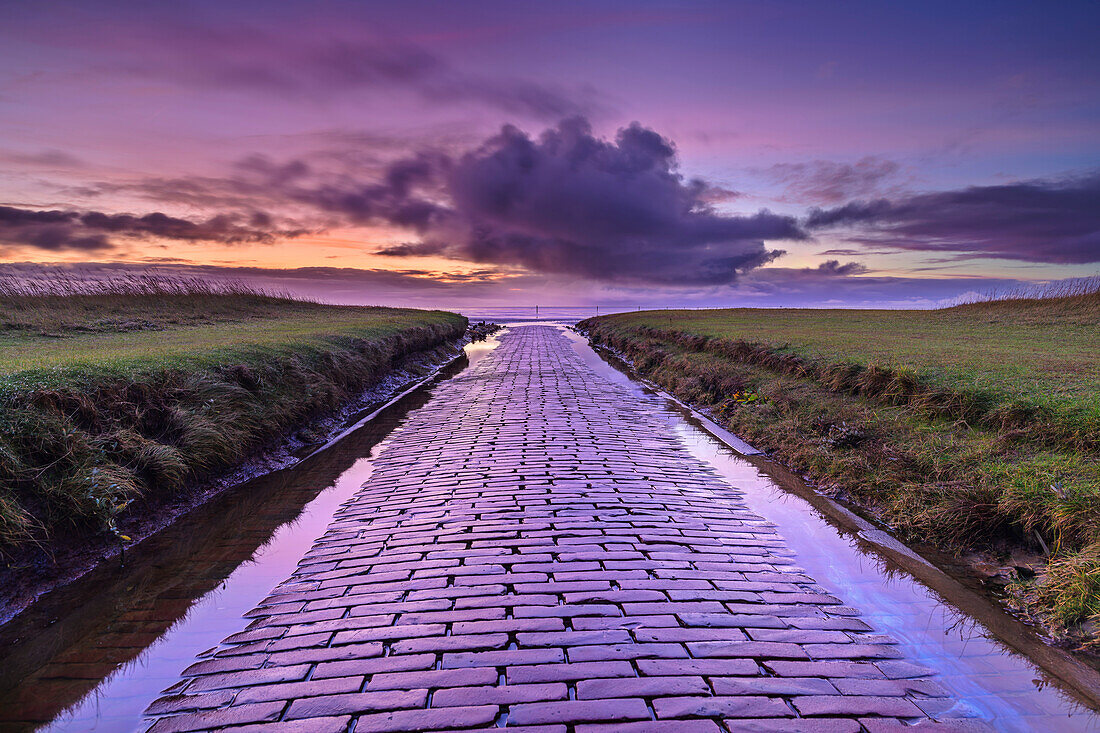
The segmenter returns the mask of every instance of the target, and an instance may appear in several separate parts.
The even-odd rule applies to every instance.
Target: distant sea
[[[502,324],[543,322],[571,324],[592,316],[631,311],[636,308],[593,307],[561,307],[541,306],[536,309],[533,305],[524,307],[468,308],[459,309],[460,313],[468,318],[471,322],[484,321]]]

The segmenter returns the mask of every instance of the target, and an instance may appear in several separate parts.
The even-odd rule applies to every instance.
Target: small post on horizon
[[[539,307],[537,304],[535,307],[535,316],[538,317],[539,313]]]

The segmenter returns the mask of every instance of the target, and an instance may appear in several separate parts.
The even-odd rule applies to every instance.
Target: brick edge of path
[[[934,680],[932,671],[901,659],[893,639],[879,634],[792,564],[791,554],[770,524],[745,509],[738,491],[680,445],[648,403],[595,374],[553,328],[530,326],[506,332],[499,347],[467,372],[439,386],[429,403],[413,413],[376,459],[370,481],[342,507],[292,575],[247,615],[248,625],[185,670],[182,679],[146,710],[153,733],[215,729],[320,733],[496,729],[549,733],[713,733],[719,731],[849,731],[986,730]]]

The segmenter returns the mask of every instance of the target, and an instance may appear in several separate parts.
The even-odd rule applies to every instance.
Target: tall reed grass
[[[151,270],[144,272],[112,272],[80,271],[52,266],[43,266],[35,269],[0,270],[0,335],[6,330],[35,330],[48,334],[71,329],[100,330],[102,325],[137,319],[177,323],[206,315],[214,319],[254,313],[258,315],[290,306],[305,308],[319,305],[315,301],[293,297],[289,292],[265,288],[239,279],[216,279]]]
[[[32,270],[0,271],[0,300],[13,304],[28,300],[63,297],[193,296],[254,296],[284,299],[291,299],[290,293],[259,287],[240,279],[214,279],[191,275],[163,273],[153,270],[142,272],[98,272],[70,270],[58,267],[43,266]]]
[[[1076,315],[1100,315],[1100,276],[1060,280],[1052,283],[989,291],[979,295],[963,296],[941,310],[992,310],[1005,311],[1040,308],[1054,312],[1062,311]]]

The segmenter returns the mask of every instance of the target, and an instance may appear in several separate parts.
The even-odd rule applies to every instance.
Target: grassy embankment
[[[1042,621],[1054,632],[1100,649],[1100,349],[1100,290],[1092,284],[1073,296],[984,302],[933,311],[765,310],[650,311],[599,317],[581,323],[594,341],[623,352],[643,375],[689,402],[708,407],[732,429],[829,490],[867,506],[904,535],[955,550],[980,549],[1005,557],[1024,547],[1044,557],[1037,567],[1019,567],[1009,601]]]
[[[41,286],[0,279],[0,556],[36,541],[48,547],[52,542],[104,531],[121,535],[116,521],[136,499],[170,498],[189,484],[226,470],[317,417],[331,412],[357,397],[408,353],[434,348],[463,334],[467,319],[451,313],[403,309],[328,306],[267,295],[237,286],[217,287],[199,282],[152,278],[84,286],[70,282]]]

